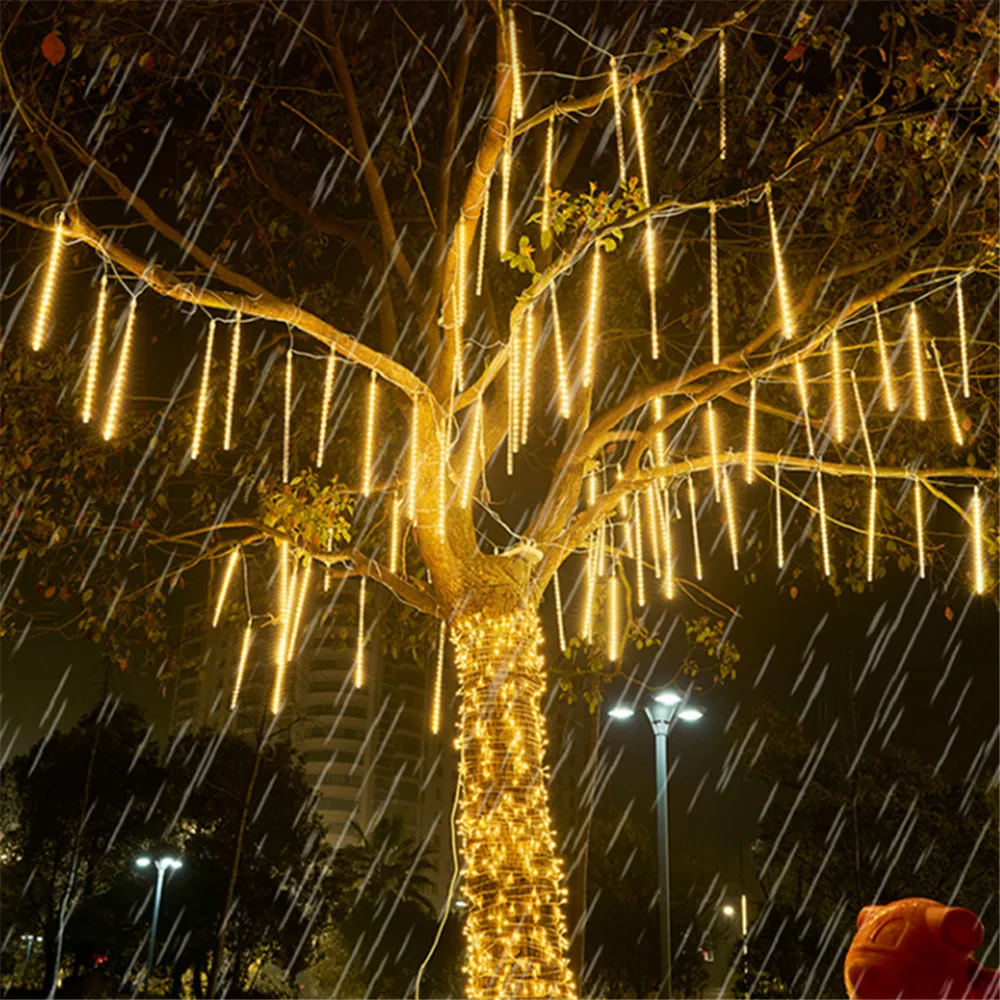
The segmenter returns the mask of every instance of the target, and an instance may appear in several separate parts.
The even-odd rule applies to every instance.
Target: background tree
[[[784,4],[575,8],[555,20],[529,6],[421,6],[421,35],[396,7],[189,4],[170,9],[67,4],[21,10],[4,39],[4,100],[24,139],[9,168],[8,257],[24,254],[22,286],[40,254],[30,231],[52,232],[57,209],[72,247],[93,246],[116,282],[140,279],[145,304],[158,297],[261,334],[247,364],[265,378],[287,346],[297,370],[316,368],[288,427],[287,479],[305,464],[316,429],[292,445],[290,427],[320,403],[326,347],[363,376],[338,394],[362,429],[369,383],[380,393],[377,457],[354,530],[335,544],[282,518],[268,525],[236,504],[278,458],[228,457],[212,433],[195,464],[174,465],[208,491],[125,529],[118,508],[93,538],[148,539],[163,561],[137,571],[172,578],[242,545],[273,565],[273,540],[342,574],[375,578],[403,601],[448,624],[462,686],[463,848],[469,906],[470,993],[509,993],[523,978],[556,995],[572,993],[544,785],[539,605],[561,564],[580,552],[588,569],[583,593],[607,595],[599,627],[583,631],[620,655],[616,624],[641,618],[638,580],[621,539],[636,518],[647,523],[646,562],[656,562],[690,482],[702,498],[713,491],[744,575],[773,559],[782,531],[740,533],[738,510],[802,507],[823,573],[834,586],[864,586],[891,561],[941,560],[948,537],[969,530],[971,485],[980,484],[979,510],[995,496],[997,415],[990,389],[996,345],[956,338],[955,278],[961,275],[968,333],[995,315],[995,159],[989,155],[997,85],[986,55],[998,29],[990,9],[957,3],[831,4],[793,20]],[[45,574],[45,478],[32,455],[11,487],[19,578],[12,599],[31,614],[30,583]],[[534,894],[540,969],[523,969],[506,920],[490,921],[514,886]],[[501,264],[492,232],[482,296],[473,296],[474,239],[494,172],[492,219],[507,215],[513,222]],[[663,587],[677,601],[706,601],[693,557],[673,535]],[[720,100],[713,70],[723,30],[729,54],[724,112],[740,124],[719,156]],[[387,551],[407,453],[413,457],[405,551]],[[152,393],[193,421],[197,396],[181,373]],[[542,398],[558,386],[558,337],[568,359],[566,417],[542,417]],[[980,592],[995,583],[983,563],[996,546],[991,514],[967,575]],[[244,445],[263,439],[281,405],[239,418]],[[887,406],[875,305],[893,358],[898,407]],[[508,796],[490,800],[486,778],[494,750],[514,746],[502,773]],[[651,339],[642,262],[645,232],[657,247]],[[787,244],[779,318],[765,300],[776,266],[771,243]],[[506,877],[489,876],[487,857],[500,830],[511,847]],[[646,168],[615,160],[636,150],[636,110],[646,118]],[[719,356],[707,347],[713,271],[718,277]],[[860,431],[846,368],[856,373],[873,451]],[[597,159],[616,122],[613,71],[628,130]],[[586,303],[597,260],[614,301]],[[254,623],[286,628],[291,616],[272,593],[272,612]],[[757,481],[737,503],[731,498],[741,464]],[[555,155],[548,186],[539,184],[551,122]],[[919,298],[918,337],[907,347],[907,307]],[[74,524],[85,499],[69,498],[56,526]],[[703,433],[709,403],[721,428],[714,448]],[[173,520],[174,508],[205,523],[201,535]],[[719,268],[709,267],[710,218],[718,231]],[[195,366],[194,335],[178,330],[185,352]],[[475,503],[464,503],[465,484],[483,482]],[[752,448],[743,430],[752,405],[756,435]],[[243,39],[229,32],[236,18],[253,26]],[[503,465],[518,468],[517,491],[509,490]],[[900,484],[927,506],[900,503]],[[506,686],[486,683],[506,663]]]

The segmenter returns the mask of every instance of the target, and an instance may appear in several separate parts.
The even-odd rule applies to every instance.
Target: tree
[[[203,428],[207,396],[193,390],[178,402],[192,445],[170,487],[136,495],[164,505],[127,530],[111,497],[104,539],[146,538],[153,563],[129,565],[147,601],[197,566],[227,558],[238,544],[258,561],[258,594],[278,558],[280,591],[253,627],[277,626],[279,667],[295,653],[294,624],[314,563],[385,586],[402,601],[447,624],[461,687],[462,833],[470,995],[571,994],[561,884],[545,789],[541,600],[577,552],[585,564],[583,636],[620,660],[623,631],[638,638],[650,562],[669,600],[704,604],[702,553],[683,548],[671,515],[713,492],[739,569],[752,581],[765,560],[783,562],[785,521],[801,506],[824,575],[834,587],[865,587],[891,565],[934,572],[954,534],[972,532],[968,577],[979,593],[995,587],[986,561],[995,553],[996,404],[990,393],[994,346],[972,335],[995,314],[995,159],[988,156],[997,85],[986,54],[998,28],[990,9],[957,3],[831,4],[792,22],[782,4],[574,9],[553,20],[497,2],[420,8],[423,36],[397,7],[226,5],[185,4],[170,9],[60,4],[15,22],[4,41],[4,102],[25,136],[8,179],[15,201],[1,210],[17,232],[94,248],[116,280],[137,279],[149,300],[172,300],[235,330],[265,320],[288,331],[253,348],[245,371],[260,372],[264,396],[241,430],[247,443],[279,413],[286,490],[317,436],[303,409],[319,409],[322,441],[333,358],[362,369],[361,386],[343,386],[352,446],[314,466],[343,462],[362,509],[349,535],[328,533],[343,511],[331,496],[309,497],[270,521],[234,505],[270,462],[248,454],[234,463]],[[23,614],[35,609],[25,583],[44,574],[47,539],[79,515],[72,499],[59,519],[34,454],[14,450],[19,572],[30,567],[12,597]],[[754,513],[784,504],[776,529],[742,541],[734,492],[742,465]],[[219,427],[226,373],[204,367]],[[511,230],[478,245],[492,189],[491,218]],[[611,154],[583,166],[601,146],[595,121],[617,136]],[[480,245],[491,249],[480,295],[472,295]],[[332,214],[327,196],[350,176],[357,181]],[[280,365],[288,400],[266,375],[287,346]],[[504,465],[519,472],[515,496],[504,498]],[[296,419],[294,373],[310,367]],[[698,75],[718,60],[722,40],[728,76]],[[26,269],[39,262],[39,243],[21,243]],[[543,414],[540,391],[554,389],[556,418]],[[243,40],[229,32],[235,16],[255,26]],[[195,502],[180,497],[184,474],[199,485]],[[99,189],[126,207],[124,215],[93,199]],[[181,172],[153,166],[166,151]],[[329,348],[317,367],[300,356]],[[591,63],[610,48],[622,61]]]

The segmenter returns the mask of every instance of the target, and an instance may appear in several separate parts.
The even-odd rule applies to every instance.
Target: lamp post
[[[659,903],[661,971],[661,992],[665,985],[667,999],[672,996],[672,967],[670,913],[669,831],[668,792],[668,751],[667,742],[669,731],[675,719],[690,723],[696,722],[704,714],[694,707],[684,707],[684,699],[674,691],[663,691],[654,696],[652,704],[644,707],[644,711],[653,731],[655,739],[657,798],[657,818],[659,853]],[[634,708],[620,703],[608,711],[612,719],[623,720],[635,715]]]
[[[146,855],[137,858],[135,863],[138,868],[144,869],[155,865],[157,874],[151,927],[149,941],[147,963],[143,986],[143,995],[147,994],[155,957],[155,946],[164,877],[167,871],[181,868],[183,863],[179,858],[167,855],[154,858]]]

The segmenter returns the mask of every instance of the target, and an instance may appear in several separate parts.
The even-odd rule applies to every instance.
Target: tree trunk
[[[248,782],[242,806],[224,904],[220,915],[219,924],[213,950],[208,990],[208,996],[213,999],[217,996],[224,951],[225,941],[240,865],[244,838],[265,739],[263,729],[258,735],[256,750],[251,775]],[[233,982],[238,989],[239,982]]]
[[[575,997],[575,984],[568,964],[563,863],[557,858],[548,800],[545,720],[540,705],[545,685],[545,664],[541,652],[542,634],[536,610],[499,612],[488,609],[460,618],[452,627],[460,696],[459,733],[461,795],[459,829],[463,845],[464,893],[468,908],[465,926],[467,998]]]

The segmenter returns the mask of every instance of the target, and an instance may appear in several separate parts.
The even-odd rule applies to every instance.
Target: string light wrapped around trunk
[[[121,340],[118,361],[113,379],[110,398],[103,431],[104,441],[111,441],[116,431],[124,393],[124,387],[130,361],[134,331],[137,299],[133,298],[130,303],[125,328]]]
[[[41,291],[36,319],[30,343],[31,349],[36,352],[40,350],[44,344],[49,330],[51,309],[55,285],[62,253],[64,233],[64,223],[62,213],[57,218],[50,248],[50,252]]]
[[[233,416],[237,383],[241,334],[241,313],[237,312],[231,337],[229,366],[227,384],[227,392],[223,447],[225,451],[230,451],[232,443]]]
[[[196,408],[196,414],[191,452],[192,460],[199,457],[204,428],[210,382],[212,356],[214,344],[216,322],[213,318],[209,323],[205,351],[202,376]]]
[[[481,612],[459,620],[452,627],[460,700],[458,739],[460,798],[459,830],[463,848],[463,868],[466,995],[471,998],[531,997],[572,998],[577,993],[567,959],[564,872],[557,853],[548,800],[548,770],[544,763],[547,740],[541,698],[547,684],[540,624],[534,612],[491,614]]]
[[[99,295],[87,368],[82,419],[85,424],[89,423],[92,417],[102,350],[107,301],[107,275],[102,273],[100,285]]]
[[[873,308],[876,326],[877,344],[880,363],[882,385],[887,408],[891,411],[896,410],[897,402],[891,365],[882,325],[881,318],[877,303],[873,303]]]

